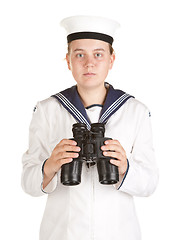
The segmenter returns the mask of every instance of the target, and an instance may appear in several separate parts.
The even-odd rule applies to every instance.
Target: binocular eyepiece
[[[64,164],[61,168],[61,183],[65,185],[70,186],[77,185],[81,183],[81,178],[82,166],[83,162],[93,164],[97,163],[97,167],[99,179],[100,184],[114,184],[118,182],[119,178],[118,167],[110,163],[110,158],[104,156],[100,146],[103,146],[105,141],[112,138],[104,138],[105,128],[103,123],[97,123],[91,124],[91,131],[87,130],[85,123],[78,123],[73,125],[72,132],[73,130],[73,137],[71,140],[77,141],[77,144],[81,149],[79,153],[79,157],[74,159],[71,163]]]

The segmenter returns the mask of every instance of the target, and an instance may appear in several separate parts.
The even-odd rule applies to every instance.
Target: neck
[[[103,105],[107,94],[107,90],[104,85],[100,88],[96,89],[97,88],[91,89],[82,89],[81,87],[77,86],[77,89],[81,99],[84,106],[85,107],[87,107],[94,104],[99,104]]]

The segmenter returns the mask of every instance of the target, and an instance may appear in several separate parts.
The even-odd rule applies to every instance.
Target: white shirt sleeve
[[[128,171],[122,182],[119,187],[116,185],[119,191],[122,191],[134,196],[140,196],[142,197],[151,195],[154,191],[157,185],[158,181],[158,170],[155,159],[154,151],[153,147],[152,134],[150,119],[150,114],[147,108],[140,122],[139,129],[134,142],[132,151],[128,159],[129,166]]]
[[[40,102],[39,101],[34,111],[32,120],[30,125],[29,132],[29,147],[25,154],[23,156],[22,162],[23,166],[22,179],[22,187],[25,192],[33,196],[41,196],[45,193],[48,192],[47,193],[51,192],[56,188],[57,180],[57,175],[53,178],[50,184],[44,189],[42,188],[43,176],[42,168],[45,161],[45,160],[49,158],[51,153],[51,150],[48,143],[50,142],[48,141],[49,135],[49,125],[47,119],[43,110]]]

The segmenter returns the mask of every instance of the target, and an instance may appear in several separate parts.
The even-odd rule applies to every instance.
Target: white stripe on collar
[[[130,98],[131,97],[130,95],[125,93],[126,94],[124,94],[118,99],[110,106],[108,108],[101,116],[99,120],[100,123],[106,122],[106,120],[111,116],[109,115],[113,114],[113,111],[117,109],[118,107],[119,109],[121,104],[122,106],[124,102],[125,101],[129,98],[128,97]]]
[[[67,89],[61,92],[51,96],[54,97],[63,105],[63,107],[78,121],[76,122],[85,123],[88,129],[90,129],[91,125],[90,121],[88,117],[85,109],[82,103],[79,95],[76,86]],[[120,90],[116,89],[113,88],[112,85],[108,84],[109,88],[108,87],[108,92],[100,115],[99,122],[102,123],[106,123],[111,116],[130,98],[134,96],[132,96]]]
[[[59,101],[59,98],[62,104],[64,103],[65,106],[64,106],[67,110],[69,109],[74,117],[76,116],[77,120],[82,123],[85,123],[87,126],[89,130],[91,127],[89,123],[80,111],[78,111],[78,110],[64,95],[60,93],[59,93],[55,95],[55,98],[56,96]]]

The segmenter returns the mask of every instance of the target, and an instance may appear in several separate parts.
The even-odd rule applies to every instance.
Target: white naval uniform
[[[120,181],[114,185],[103,185],[99,183],[96,165],[88,168],[84,162],[83,166],[81,180],[80,184],[76,186],[65,186],[60,183],[60,170],[55,176],[46,188],[42,190],[42,180],[43,182],[42,167],[44,162],[51,154],[56,145],[64,138],[72,138],[72,125],[77,122],[74,118],[57,99],[51,97],[38,103],[30,125],[29,148],[23,157],[23,164],[22,185],[25,192],[33,196],[40,196],[47,193],[48,197],[46,206],[40,230],[40,240],[141,240],[140,230],[134,206],[133,196],[147,197],[154,192],[158,181],[158,173],[155,161],[152,143],[152,137],[149,112],[146,106],[141,103],[134,98],[130,98],[110,117],[106,123],[105,137],[108,137],[119,140],[126,152],[129,164],[128,170],[124,177],[120,175]],[[95,106],[85,110],[91,122],[98,122],[99,116],[101,110],[101,106]]]

